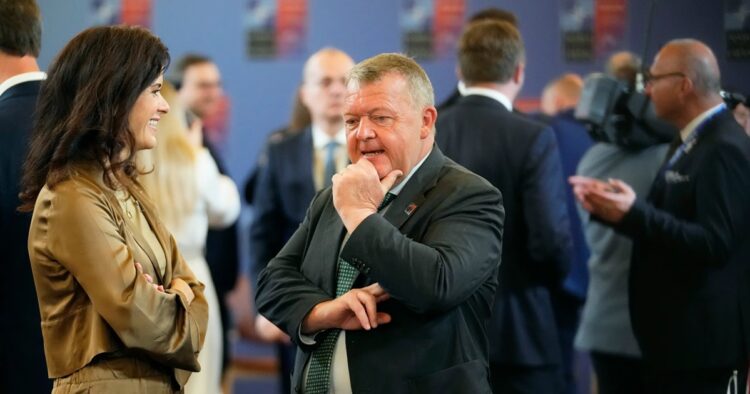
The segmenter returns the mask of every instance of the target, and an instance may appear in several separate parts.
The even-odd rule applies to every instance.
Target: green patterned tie
[[[325,336],[317,349],[314,350],[311,356],[307,379],[305,386],[305,393],[310,394],[327,394],[329,391],[329,380],[331,364],[336,342],[341,331],[340,329],[330,329],[323,335]],[[358,273],[357,269],[344,260],[340,258],[338,259],[336,297],[340,297],[351,289],[355,279]],[[397,195],[388,192],[378,208],[379,211],[389,204]]]

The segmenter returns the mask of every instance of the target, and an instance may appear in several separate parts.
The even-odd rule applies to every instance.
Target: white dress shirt
[[[493,99],[501,103],[508,111],[512,111],[513,109],[512,101],[508,97],[501,93],[496,90],[487,88],[477,87],[466,87],[463,96],[474,95],[478,95],[488,97]]]
[[[343,169],[348,163],[348,159],[346,151],[346,134],[344,128],[341,129],[332,137],[325,132],[318,126],[312,124],[312,135],[314,151],[313,164],[313,169],[312,173],[315,190],[318,191],[322,189],[325,182],[324,178],[327,150],[327,146],[332,140],[339,144],[335,152],[336,171]]]
[[[695,129],[707,119],[712,116],[716,113],[725,108],[725,104],[722,102],[699,115],[687,124],[680,132],[681,141],[685,142],[688,137],[692,134]]]

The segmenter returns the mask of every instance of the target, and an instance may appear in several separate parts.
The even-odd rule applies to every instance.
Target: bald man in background
[[[355,63],[348,54],[334,48],[324,48],[315,53],[306,61],[303,71],[303,81],[300,91],[301,102],[309,111],[312,124],[299,131],[292,131],[282,138],[270,140],[267,149],[267,162],[260,168],[254,194],[254,218],[250,228],[251,273],[256,281],[259,273],[281,249],[301,223],[316,192],[330,185],[332,176],[347,165],[346,142],[342,113],[346,91],[345,76]],[[294,347],[290,346],[288,336],[259,314],[255,323],[255,332],[261,339],[280,343],[279,350],[281,366],[282,392],[288,393],[290,389],[289,377],[294,359]]]
[[[750,261],[750,200],[746,197],[750,186],[750,140],[728,111],[720,95],[720,73],[716,59],[710,48],[695,39],[672,40],[660,50],[651,66],[647,80],[646,93],[652,100],[657,115],[680,130],[646,199],[638,198],[630,186],[618,180],[605,182],[583,177],[570,178],[576,195],[584,208],[599,220],[634,240],[630,276],[630,307],[634,333],[642,350],[646,373],[647,393],[725,393],[730,386],[742,390],[748,363],[750,341],[747,274]]]

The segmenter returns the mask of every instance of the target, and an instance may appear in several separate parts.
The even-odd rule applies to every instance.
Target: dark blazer
[[[638,198],[617,229],[634,239],[630,278],[630,307],[634,332],[642,350],[645,362],[653,367],[671,369],[722,368],[746,365],[748,358],[748,302],[740,293],[750,286],[744,273],[750,262],[750,140],[727,110],[723,110],[705,123],[697,143],[667,171],[662,170],[655,180],[646,202]]]
[[[305,217],[305,213],[315,194],[312,171],[313,151],[312,128],[307,126],[302,132],[281,138],[268,139],[265,165],[260,167],[254,194],[254,218],[250,228],[251,271],[256,279],[259,273],[280,250],[296,230]]]
[[[446,158],[435,146],[430,155],[383,214],[374,214],[365,219],[350,236],[344,247],[340,248],[345,230],[332,202],[331,189],[327,187],[316,196],[302,224],[289,241],[261,274],[255,303],[261,313],[287,332],[299,346],[292,383],[296,391],[301,391],[304,367],[314,348],[299,341],[298,330],[305,316],[318,303],[334,298],[338,255],[356,267],[360,273],[353,287],[362,287],[377,281],[392,297],[378,305],[378,310],[391,314],[392,322],[371,331],[346,331],[346,342],[352,390],[356,393],[489,393],[486,325],[497,285],[496,272],[499,265],[504,212],[500,193],[487,182]]]
[[[49,392],[53,386],[48,378],[44,355],[38,304],[28,256],[27,241],[31,215],[17,213],[16,208],[21,204],[18,196],[20,185],[21,171],[32,129],[33,117],[41,81],[30,81],[13,86],[0,96],[0,245],[3,273],[0,278],[0,336],[3,340],[0,349],[0,364],[7,367],[0,368],[0,392]]]
[[[555,134],[558,144],[562,166],[563,181],[567,183],[567,178],[575,174],[578,164],[585,153],[594,143],[587,130],[585,125],[575,118],[573,109],[569,109],[550,117],[536,114],[537,119],[551,127]],[[590,254],[583,232],[581,221],[578,212],[578,205],[573,194],[571,187],[565,187],[566,203],[574,252],[569,273],[563,283],[563,290],[582,302],[586,296],[588,281],[588,269],[587,264]]]
[[[438,110],[438,113],[442,113],[457,103],[462,96],[457,87],[453,91],[444,101],[437,105],[436,109]]]
[[[571,244],[560,160],[555,136],[551,129],[524,116],[511,113],[495,99],[477,95],[467,95],[451,108],[438,116],[436,141],[447,156],[486,179],[502,192],[506,215],[502,263],[499,273],[499,286],[489,331],[491,361],[495,363],[532,366],[559,363],[559,351],[552,307],[548,288],[560,285],[570,265]]]

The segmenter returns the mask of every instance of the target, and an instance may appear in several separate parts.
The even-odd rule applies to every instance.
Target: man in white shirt
[[[3,273],[0,284],[0,363],[0,392],[50,392],[51,383],[47,376],[40,325],[40,315],[26,247],[30,215],[17,213],[16,209],[21,202],[18,198],[21,170],[33,124],[33,116],[41,81],[47,76],[39,70],[36,59],[39,54],[41,42],[41,24],[39,8],[33,0],[0,0],[0,224],[0,248],[3,252]]]

